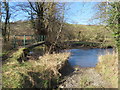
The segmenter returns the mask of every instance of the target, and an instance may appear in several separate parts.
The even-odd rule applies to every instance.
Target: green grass
[[[0,57],[1,57],[8,54],[10,51],[3,51],[5,52],[0,52]]]

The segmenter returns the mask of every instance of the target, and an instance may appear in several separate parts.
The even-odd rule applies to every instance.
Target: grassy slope
[[[78,25],[74,24],[65,24],[65,26],[64,31],[63,29],[65,35],[65,39],[63,40],[72,40],[70,39],[75,40],[83,41],[92,42],[101,42],[101,40],[104,44],[104,45],[108,46],[109,45],[114,45],[114,40],[112,36],[112,32],[106,29],[105,28],[104,26],[100,25],[84,25],[76,24]],[[16,35],[14,34],[18,35],[18,34],[22,35],[26,34],[30,34],[30,35],[34,33],[34,30],[32,29],[31,22],[29,21],[17,21],[19,22],[12,23],[11,26],[11,36]],[[81,32],[80,34],[79,36],[79,32]]]
[[[78,28],[77,31],[81,31],[80,38],[79,37],[80,40],[93,41],[99,42],[101,40],[102,41],[103,40],[110,41],[112,37],[112,33],[110,31],[106,30],[104,26],[97,26],[93,25],[95,26],[87,25],[80,25],[76,27]],[[81,27],[82,27],[82,28],[81,29]]]
[[[76,24],[78,25],[74,24],[65,24],[65,30],[64,30],[66,34],[66,37],[69,37],[68,33],[69,35],[70,33],[70,37],[75,37],[76,39],[90,41],[88,40],[94,41],[104,37],[111,37],[112,39],[112,35],[111,35],[112,33],[106,29],[105,28],[104,26],[100,25],[84,25]],[[11,23],[11,35],[20,34],[24,35],[25,34],[33,34],[34,32],[34,30],[32,30],[31,22],[27,21],[17,21],[19,22]],[[80,32],[81,30],[81,34],[79,38],[78,36],[79,30]],[[109,42],[109,38],[107,38],[108,40]]]
[[[25,62],[21,64],[17,61],[15,56],[13,55],[13,56],[10,61],[8,61],[5,65],[4,63],[2,70],[3,68],[3,88],[30,88],[34,87],[39,88],[46,88],[51,87],[52,83],[51,85],[51,80],[53,80],[55,84],[56,83],[57,83],[59,79],[58,79],[60,75],[60,73],[58,71],[62,66],[69,56],[71,54],[67,53],[60,53],[58,54],[46,54],[43,56],[38,60],[32,60]],[[17,51],[18,54],[14,54],[17,55],[19,55],[19,51],[18,53]]]
[[[70,39],[73,41],[77,41],[88,42],[97,42],[97,43],[101,42],[103,47],[110,46],[114,46],[115,44],[115,40],[114,39],[111,31],[105,28],[105,26],[99,25],[82,25],[68,24],[67,27],[70,27],[68,29],[71,34],[67,36],[74,37]]]
[[[33,34],[34,31],[33,30],[31,26],[31,23],[28,21],[17,21],[19,22],[11,23],[11,36],[14,35],[22,35],[26,34],[29,35]]]

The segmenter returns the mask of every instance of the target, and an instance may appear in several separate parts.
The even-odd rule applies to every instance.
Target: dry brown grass
[[[112,86],[110,87],[117,88],[118,86],[118,53],[113,52],[112,54],[108,52],[106,55],[103,55],[99,56],[99,63],[97,65],[96,70],[101,73],[101,74],[104,78],[106,80],[112,84]]]
[[[37,61],[35,61],[36,67],[38,64],[41,68],[42,66],[44,71],[49,71],[53,72],[53,76],[54,74],[55,76],[61,73],[58,72],[58,71],[67,59],[70,55],[70,53],[60,53],[56,54],[45,54],[44,56],[40,57],[41,58]]]
[[[68,58],[70,54],[71,53],[59,53],[57,54],[46,54],[43,56],[39,58],[41,59],[37,60],[30,60],[21,64],[20,65],[14,57],[14,60],[7,61],[9,62],[5,64],[4,64],[2,69],[3,71],[3,87],[6,88],[19,88],[24,87],[22,88],[30,87],[28,88],[33,87],[35,87],[33,86],[41,88],[43,87],[44,88],[49,86],[48,83],[49,85],[49,80],[54,79],[56,80],[55,83],[56,81],[57,83],[57,79],[60,75],[59,71],[58,71],[62,66]],[[28,83],[31,83],[32,81],[32,85]],[[16,57],[16,54],[15,55]]]

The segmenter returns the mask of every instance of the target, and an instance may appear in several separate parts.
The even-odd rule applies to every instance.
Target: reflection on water
[[[98,57],[99,55],[103,55],[108,52],[112,53],[113,51],[113,49],[72,49],[70,50],[66,50],[70,52],[71,52],[72,55],[70,57],[68,61],[69,61],[69,62],[72,66],[79,65],[81,67],[95,67],[98,61]]]

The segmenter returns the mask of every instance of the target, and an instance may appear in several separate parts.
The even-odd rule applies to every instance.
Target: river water
[[[71,55],[68,61],[69,61],[69,62],[72,66],[76,66],[77,65],[81,67],[95,67],[98,62],[98,57],[99,55],[103,55],[107,53],[108,52],[112,53],[113,51],[113,49],[102,49],[97,48],[93,49],[71,49],[66,51],[71,52]]]

